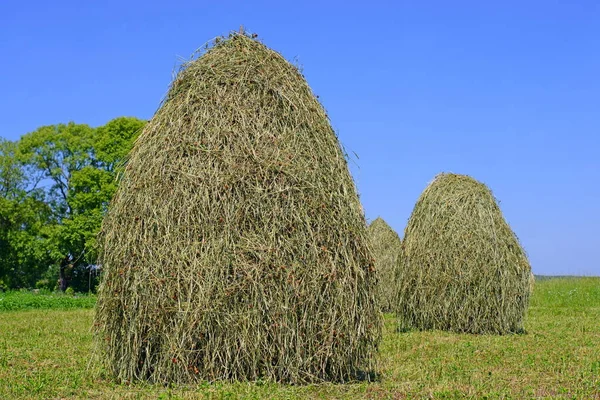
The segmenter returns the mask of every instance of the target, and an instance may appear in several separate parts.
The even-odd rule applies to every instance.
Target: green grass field
[[[113,384],[96,366],[90,364],[92,309],[72,307],[93,307],[94,297],[68,298],[50,295],[38,302],[37,294],[18,293],[0,294],[0,399],[27,398],[236,398],[356,398],[379,399],[428,398],[570,398],[579,399],[600,398],[600,278],[566,278],[539,281],[536,286],[526,325],[527,334],[503,336],[482,336],[433,332],[396,333],[392,316],[387,316],[381,352],[380,382],[343,385],[329,384],[303,386],[288,386],[270,383],[203,384],[195,387],[164,387],[139,384],[129,386]],[[37,306],[46,309],[32,309]]]
[[[47,292],[38,293],[28,292],[15,292],[0,293],[0,312],[5,311],[35,310],[42,309],[57,309],[66,310],[70,309],[91,308],[95,306],[96,296],[80,295],[72,296]]]

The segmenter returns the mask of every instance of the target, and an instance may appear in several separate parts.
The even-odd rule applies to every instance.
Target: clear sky
[[[522,241],[537,274],[600,274],[600,1],[393,1],[389,2],[277,1],[52,1],[0,1],[0,136],[14,140],[42,125],[73,121],[97,126],[122,115],[150,119],[165,94],[176,66],[209,40],[245,25],[269,46],[301,64],[310,85],[325,105],[340,139],[350,154],[358,154],[350,164],[369,220],[381,216],[401,234],[418,196],[436,174],[443,171],[468,174],[489,185],[496,195],[508,221]]]

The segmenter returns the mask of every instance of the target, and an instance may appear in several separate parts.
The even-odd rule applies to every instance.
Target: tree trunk
[[[69,266],[69,259],[70,258],[66,257],[61,261],[59,269],[59,282],[58,280],[59,289],[63,292],[67,289],[69,282],[69,278],[68,278],[66,273],[67,269]]]

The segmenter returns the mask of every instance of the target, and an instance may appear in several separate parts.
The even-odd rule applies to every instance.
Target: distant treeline
[[[554,279],[568,279],[583,278],[587,278],[591,276],[566,275],[534,275],[534,277],[536,281],[540,281]]]
[[[75,291],[86,292],[95,288],[97,280],[95,261],[97,256],[96,237],[109,202],[117,187],[117,178],[124,165],[124,160],[145,122],[136,118],[122,117],[113,120],[101,127],[93,128],[85,124],[72,123],[44,126],[23,136],[17,141],[8,141],[0,138],[0,289],[35,288],[64,291],[71,286]]]

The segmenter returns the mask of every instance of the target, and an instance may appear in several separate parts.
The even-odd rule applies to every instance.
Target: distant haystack
[[[139,379],[155,382],[179,382],[264,379],[292,383],[350,380],[366,376],[372,371],[381,329],[381,315],[376,302],[376,274],[368,244],[365,220],[344,153],[324,111],[299,71],[280,55],[244,34],[232,34],[228,39],[220,40],[198,59],[186,65],[173,82],[166,99],[135,144],[118,191],[103,224],[101,262],[105,271],[96,313],[96,335],[106,367],[120,381]]]
[[[371,246],[375,259],[375,264],[379,279],[379,300],[382,311],[387,312],[392,310],[394,302],[394,298],[397,293],[397,289],[394,281],[401,245],[401,241],[398,235],[382,218],[379,217],[370,224],[368,229],[371,242]]]
[[[441,174],[427,187],[417,202],[406,228],[403,244],[402,267],[398,274],[399,295],[397,312],[401,329],[437,329],[475,333],[504,333],[521,331],[530,293],[530,278],[531,270],[526,255],[517,238],[504,219],[493,195],[486,186],[467,176],[451,174]]]

